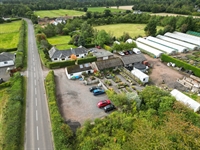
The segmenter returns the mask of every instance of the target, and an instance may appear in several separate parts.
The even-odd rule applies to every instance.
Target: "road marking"
[[[38,121],[38,114],[36,109],[36,121]]]
[[[35,98],[36,105],[37,107],[37,98]]]
[[[38,128],[38,125],[37,128],[37,140],[39,140]]]
[[[36,75],[34,72],[34,77],[35,79]]]
[[[40,150],[40,148],[37,149]]]
[[[34,81],[35,83],[35,87],[36,85],[36,79]]]
[[[37,94],[36,87],[35,89],[35,96]]]
[[[35,71],[35,66],[34,68],[34,73]]]

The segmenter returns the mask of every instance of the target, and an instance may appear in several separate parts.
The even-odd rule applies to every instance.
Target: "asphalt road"
[[[24,19],[27,21],[28,25],[28,57],[27,78],[27,85],[26,116],[25,137],[25,150],[53,150],[53,144],[52,140],[51,127],[47,103],[45,92],[44,83],[43,73],[39,56],[36,44],[34,30],[32,22],[30,20]]]

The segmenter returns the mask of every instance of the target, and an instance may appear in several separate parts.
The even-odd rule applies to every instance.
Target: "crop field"
[[[48,42],[52,45],[54,45],[57,49],[62,50],[70,49],[71,48],[75,48],[75,46],[73,45],[69,45],[68,43],[71,39],[71,37],[69,36],[58,36],[54,37],[48,38]]]
[[[136,37],[140,35],[141,36],[145,36],[144,27],[145,29],[146,24],[114,24],[110,25],[106,25],[93,27],[98,30],[104,30],[108,33],[111,33],[113,36],[118,37],[122,36],[124,32],[125,33],[129,33],[129,34],[132,38]],[[157,30],[161,29],[163,27],[157,27]]]
[[[105,9],[108,9],[112,11],[110,12],[117,12],[121,11],[122,12],[126,10],[122,9],[118,8],[120,9],[112,8],[98,7],[88,7],[88,11],[93,12],[104,12]]]
[[[9,48],[13,48],[17,47],[18,42],[19,38],[19,30],[21,23],[21,21],[14,21],[14,22],[2,24],[0,24],[0,48],[6,49]]]
[[[51,17],[56,17],[67,16],[65,15],[70,16],[80,16],[85,14],[85,12],[78,11],[72,10],[58,9],[60,10],[51,10],[37,11],[33,12],[38,16],[40,16],[40,18],[48,17],[53,18]]]

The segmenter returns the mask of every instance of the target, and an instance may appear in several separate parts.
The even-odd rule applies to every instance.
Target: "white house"
[[[69,80],[70,79],[75,78],[79,76],[84,72],[88,74],[91,73],[95,72],[94,71],[90,65],[91,64],[87,63],[85,64],[75,65],[66,67],[65,70],[66,74]]]
[[[0,67],[3,67],[10,66],[14,65],[15,59],[15,54],[10,53],[6,52],[2,52],[1,54],[0,52]]]
[[[176,100],[181,102],[190,108],[194,110],[194,112],[198,112],[200,109],[200,103],[197,102],[191,98],[181,92],[176,89],[172,90],[170,93],[174,98],[175,96]]]
[[[134,76],[140,80],[143,84],[148,83],[149,79],[149,76],[144,73],[141,71],[137,69],[133,69],[131,72]]]
[[[126,40],[126,43],[133,43],[135,41],[133,39],[130,39]]]
[[[70,60],[72,54],[76,55],[77,58],[84,58],[87,54],[87,49],[84,47],[73,48],[66,50],[59,50],[54,47],[53,47],[47,52],[49,53],[49,57],[50,57],[52,61],[61,61]]]

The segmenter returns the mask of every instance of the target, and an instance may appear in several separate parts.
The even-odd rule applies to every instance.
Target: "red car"
[[[110,104],[111,104],[110,100],[101,100],[103,101],[99,101],[97,105],[99,108],[104,107]]]

